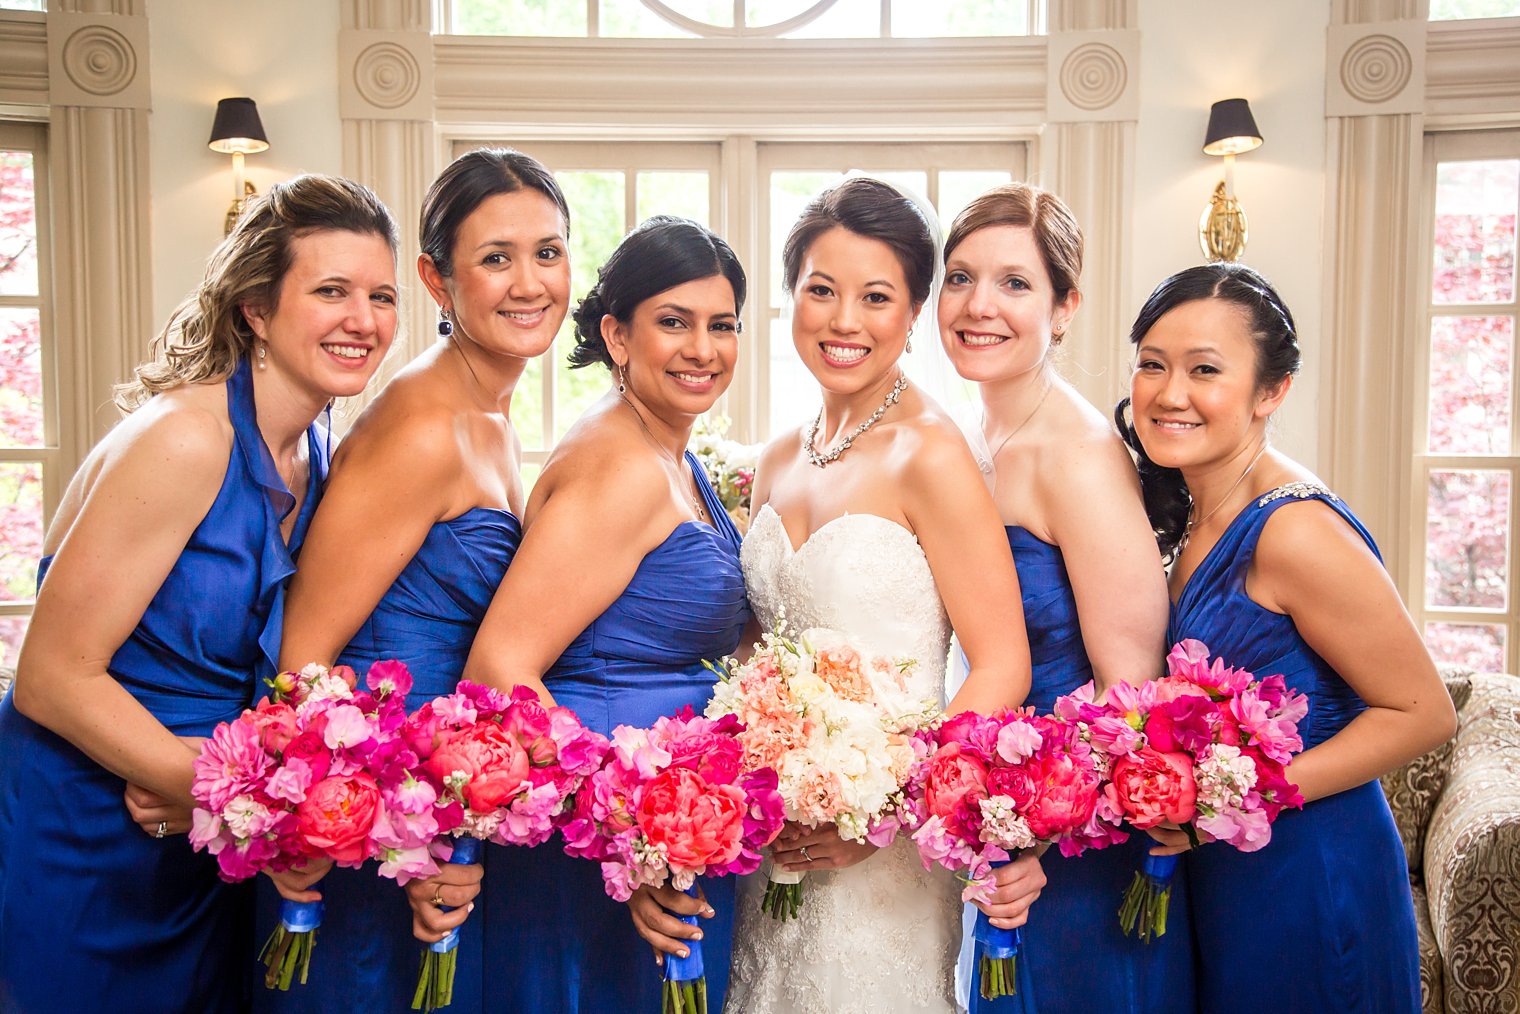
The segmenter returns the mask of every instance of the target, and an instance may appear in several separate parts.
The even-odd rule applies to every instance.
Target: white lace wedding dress
[[[955,1010],[953,976],[960,939],[959,885],[946,871],[925,872],[911,841],[902,839],[859,864],[837,872],[808,874],[803,882],[800,914],[795,920],[778,921],[761,910],[766,878],[763,872],[746,878],[739,889],[727,1014],[950,1014]],[[875,652],[915,658],[921,693],[943,700],[949,623],[923,551],[910,531],[887,519],[868,514],[846,515],[824,525],[795,552],[778,515],[768,504],[760,508],[742,545],[742,563],[750,602],[764,628],[771,629],[783,613],[791,631],[823,626],[849,633]]]

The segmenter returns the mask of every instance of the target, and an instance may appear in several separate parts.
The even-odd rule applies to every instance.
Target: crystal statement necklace
[[[824,409],[820,408],[818,415],[805,432],[803,439],[804,447],[812,464],[817,467],[822,468],[838,459],[852,444],[854,440],[863,434],[878,422],[888,408],[897,403],[901,395],[908,385],[907,377],[900,373],[882,405],[834,448],[826,453],[821,453],[815,449],[815,441],[822,419]]]

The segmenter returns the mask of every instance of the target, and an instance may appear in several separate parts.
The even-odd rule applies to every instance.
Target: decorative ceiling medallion
[[[134,49],[126,37],[112,28],[100,25],[91,25],[80,28],[67,38],[62,51],[63,67],[70,81],[83,91],[95,96],[110,96],[121,92],[131,84],[137,73],[137,62]]]
[[[1059,78],[1062,93],[1073,106],[1090,112],[1099,110],[1111,105],[1123,95],[1127,82],[1127,69],[1124,59],[1116,49],[1103,43],[1090,42],[1073,49],[1062,63]]]
[[[366,47],[355,60],[353,72],[355,87],[364,100],[381,109],[395,109],[411,101],[417,94],[421,83],[422,73],[415,57],[404,46],[391,42],[379,42]]]

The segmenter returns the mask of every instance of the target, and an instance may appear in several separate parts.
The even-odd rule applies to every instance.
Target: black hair
[[[1158,285],[1139,311],[1128,338],[1136,347],[1162,316],[1185,303],[1215,298],[1240,308],[1246,316],[1256,351],[1256,382],[1258,391],[1273,389],[1301,369],[1301,355],[1294,318],[1279,294],[1260,273],[1237,263],[1221,262],[1195,266],[1174,274]],[[1161,466],[1150,460],[1126,412],[1132,400],[1126,396],[1115,408],[1114,419],[1124,440],[1136,455],[1145,506],[1164,558],[1170,561],[1175,555],[1188,521],[1192,500],[1180,470]]]
[[[463,154],[442,171],[429,188],[422,204],[420,220],[420,241],[422,252],[429,256],[442,276],[452,276],[452,253],[462,223],[487,199],[498,194],[528,189],[541,193],[555,204],[561,213],[568,239],[571,216],[566,200],[556,180],[545,166],[530,155],[509,148],[479,148]]]
[[[637,305],[657,294],[685,283],[720,275],[729,281],[734,293],[736,314],[742,311],[747,291],[746,275],[731,247],[719,236],[693,220],[663,215],[649,218],[627,234],[598,271],[598,279],[573,312],[576,344],[569,354],[569,362],[573,369],[597,363],[612,367],[614,363],[601,333],[601,320],[609,314],[622,323],[629,323]]]
[[[789,292],[795,288],[806,252],[821,234],[836,226],[855,234],[883,242],[892,249],[904,272],[913,304],[920,306],[929,298],[936,271],[936,242],[934,229],[914,202],[890,184],[867,177],[853,177],[818,195],[806,207],[788,235],[783,248],[784,283]]]

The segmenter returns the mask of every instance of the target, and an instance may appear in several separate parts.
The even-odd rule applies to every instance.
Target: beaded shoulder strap
[[[1256,506],[1260,508],[1280,499],[1289,498],[1304,499],[1315,496],[1323,496],[1332,501],[1338,501],[1339,497],[1320,483],[1307,481],[1295,481],[1276,488],[1265,494],[1256,501]]]

